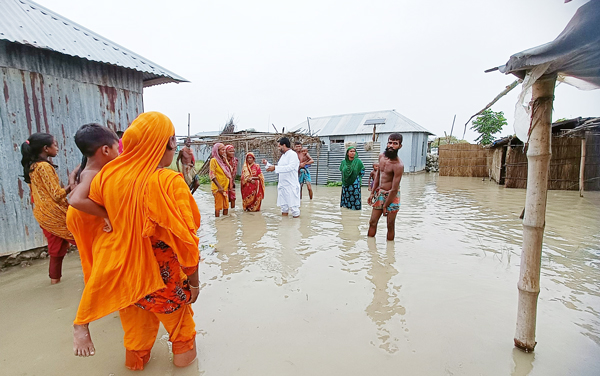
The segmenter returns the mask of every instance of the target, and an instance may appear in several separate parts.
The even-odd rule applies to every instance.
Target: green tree
[[[476,119],[472,121],[472,127],[470,128],[481,134],[475,141],[483,145],[488,145],[492,143],[494,139],[493,135],[501,131],[503,126],[507,124],[507,122],[502,111],[498,112],[495,112],[490,109],[486,109],[481,115],[478,115]]]
[[[450,144],[464,143],[468,143],[468,141],[464,140],[459,140],[457,137],[453,136],[447,137],[443,136],[445,137],[439,137],[435,138],[432,142],[431,147],[435,148],[441,146],[439,145],[444,145],[448,144],[448,139],[450,140]]]

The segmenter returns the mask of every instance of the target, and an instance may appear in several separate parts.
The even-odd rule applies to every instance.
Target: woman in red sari
[[[262,199],[264,198],[265,184],[264,178],[259,165],[255,161],[255,155],[251,152],[246,155],[245,162],[242,169],[241,182],[241,190],[243,202],[243,209],[247,211],[255,212],[260,210]]]

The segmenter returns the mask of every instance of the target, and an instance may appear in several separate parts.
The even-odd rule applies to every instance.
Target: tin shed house
[[[379,143],[381,152],[386,149],[388,136],[393,133],[400,133],[403,137],[403,145],[398,155],[404,163],[406,172],[416,172],[424,170],[426,161],[428,136],[433,134],[421,126],[392,109],[385,111],[368,112],[330,116],[315,118],[309,118],[292,129],[292,131],[307,131],[319,137],[327,146],[331,144],[364,143]]]
[[[44,246],[47,242],[33,216],[29,189],[22,177],[20,146],[33,132],[45,132],[55,135],[61,152],[53,160],[61,181],[66,183],[68,174],[80,162],[81,156],[74,143],[73,136],[81,125],[93,122],[105,125],[114,130],[124,130],[143,110],[143,91],[146,87],[169,82],[187,82],[183,78],[75,23],[35,3],[25,0],[0,0],[0,127],[0,256]]]

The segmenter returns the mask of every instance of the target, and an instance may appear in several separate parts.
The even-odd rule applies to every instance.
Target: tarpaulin
[[[565,28],[555,40],[549,43],[520,52],[511,56],[506,64],[497,68],[503,73],[515,75],[524,80],[519,100],[516,106],[515,119],[515,131],[520,140],[528,140],[530,112],[528,106],[532,86],[542,75],[557,74],[557,81],[569,84],[583,90],[600,89],[600,0],[592,0],[580,7]]]

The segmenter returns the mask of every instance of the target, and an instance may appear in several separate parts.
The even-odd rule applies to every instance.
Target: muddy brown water
[[[214,218],[211,193],[204,187],[195,195],[202,214],[201,241],[201,293],[194,307],[197,326],[198,360],[185,370],[172,367],[166,333],[161,329],[144,374],[149,375],[590,375],[600,374],[600,192],[586,192],[584,198],[571,191],[550,191],[543,254],[535,353],[527,354],[513,348],[522,229],[519,217],[524,205],[525,191],[505,188],[481,179],[442,177],[432,174],[406,175],[401,183],[402,205],[397,220],[397,236],[394,242],[385,241],[385,225],[380,223],[376,239],[366,239],[370,207],[356,212],[339,208],[340,188],[316,187],[314,200],[303,200],[300,219],[282,218],[276,206],[276,187],[268,185],[262,213],[242,213],[239,205],[229,216]],[[70,253],[65,259],[63,283],[51,287],[47,275],[47,260],[41,260],[26,268],[12,268],[0,274],[0,375],[126,375],[134,373],[125,369],[121,326],[116,312],[90,325],[98,354],[85,360],[72,356],[71,326],[83,285],[78,253]],[[369,193],[363,190],[363,203]]]

